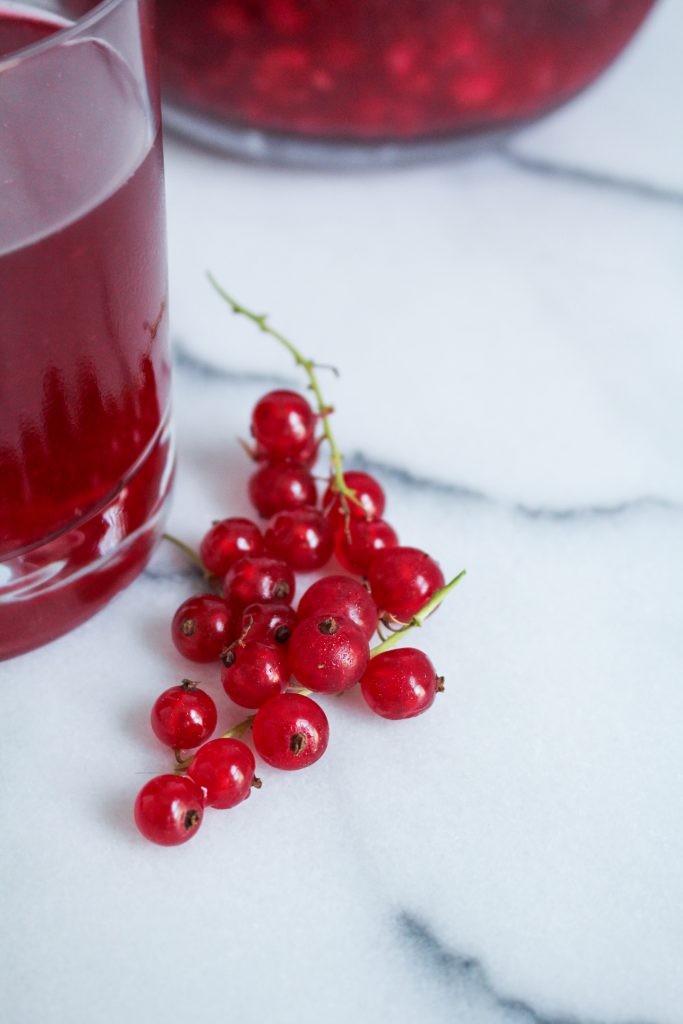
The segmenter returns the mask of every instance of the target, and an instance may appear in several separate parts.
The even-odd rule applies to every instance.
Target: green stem
[[[311,359],[307,359],[295,345],[267,322],[267,315],[254,313],[232,298],[209,272],[208,279],[216,291],[232,309],[233,313],[244,316],[253,322],[261,331],[270,335],[286,348],[294,359],[296,364],[302,368],[308,377],[309,385],[315,396],[319,415],[322,423],[324,435],[330,447],[330,459],[334,481],[334,488],[339,494],[343,504],[349,501],[362,507],[355,491],[347,486],[343,473],[343,458],[333,434],[329,420],[332,409],[325,401],[315,371],[315,362]]]
[[[199,555],[188,545],[175,536],[168,533],[162,533],[162,539],[167,540],[184,553],[203,574],[206,574],[205,568]]]
[[[398,630],[370,651],[370,658],[374,657],[395,646],[401,638],[414,628],[421,627],[428,616],[437,609],[448,595],[466,574],[466,570],[462,570],[457,576],[442,588],[434,593],[431,598],[402,629]]]
[[[252,726],[255,718],[255,714],[252,714],[224,733],[222,734],[220,738],[233,739],[241,738]]]

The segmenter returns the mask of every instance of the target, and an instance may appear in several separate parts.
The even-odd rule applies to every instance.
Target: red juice
[[[158,0],[163,85],[170,107],[217,123],[330,141],[389,142],[447,138],[523,122],[559,105],[589,83],[623,48],[653,4],[653,0],[334,0],[196,0]]]
[[[168,424],[169,376],[162,155],[157,120],[144,91],[115,47],[91,35],[70,38],[3,65],[3,55],[46,37],[66,24],[34,11],[23,17],[0,6],[0,657],[15,654],[53,638],[92,614],[142,569],[158,534],[172,469]]]

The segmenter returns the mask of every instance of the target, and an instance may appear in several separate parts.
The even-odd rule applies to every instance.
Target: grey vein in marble
[[[601,172],[578,166],[536,157],[532,157],[516,152],[512,146],[507,145],[499,147],[498,152],[502,159],[520,170],[541,176],[608,190],[625,193],[631,197],[676,205],[683,206],[683,193],[673,189],[669,189],[636,179],[623,178],[605,172]]]
[[[400,931],[423,960],[449,984],[470,990],[474,995],[504,1013],[506,1021],[516,1024],[603,1024],[594,1019],[560,1016],[548,1016],[538,1011],[526,1001],[504,996],[497,992],[480,961],[475,958],[445,947],[426,923],[411,913],[404,911],[399,914],[397,923]],[[649,1022],[631,1020],[626,1024],[653,1024]]]
[[[568,520],[622,515],[641,508],[669,511],[683,513],[683,506],[666,498],[646,495],[637,497],[611,505],[596,505],[559,508],[532,506],[517,502],[505,502],[486,493],[457,484],[417,475],[404,468],[375,460],[357,451],[348,456],[348,466],[394,480],[399,485],[430,492],[436,495],[449,497],[462,501],[477,502],[506,507],[512,512],[531,519]]]
[[[189,374],[200,379],[226,381],[237,384],[253,384],[300,389],[300,384],[292,377],[282,375],[252,371],[239,371],[220,366],[201,357],[190,351],[189,347],[180,339],[174,338],[172,344],[174,355],[174,365],[177,371]]]

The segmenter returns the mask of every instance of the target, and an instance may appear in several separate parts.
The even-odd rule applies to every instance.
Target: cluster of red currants
[[[310,694],[338,694],[359,683],[366,702],[375,713],[389,719],[409,719],[430,707],[444,683],[425,654],[413,647],[394,648],[395,641],[434,610],[459,577],[446,587],[439,565],[420,549],[399,546],[395,531],[382,518],[386,500],[380,484],[366,472],[341,473],[341,461],[326,420],[331,411],[321,403],[317,414],[302,395],[281,389],[262,396],[253,410],[251,428],[255,443],[249,454],[260,464],[249,481],[249,495],[260,516],[270,517],[265,532],[247,518],[228,518],[214,523],[202,540],[197,561],[218,592],[201,593],[183,602],[172,620],[172,639],[178,651],[192,662],[220,663],[223,688],[233,703],[256,712],[220,738],[210,740],[217,723],[217,707],[209,694],[189,680],[164,692],[152,707],[151,724],[157,737],[176,752],[175,772],[150,780],[138,795],[134,813],[139,830],[149,839],[166,846],[185,842],[198,830],[205,807],[230,808],[245,800],[259,784],[253,752],[240,737],[252,727],[254,749],[267,765],[289,771],[316,763],[326,750],[329,736],[328,716]],[[332,449],[332,475],[319,505],[313,469],[322,438],[315,437],[318,421]],[[364,579],[338,573],[317,579],[303,594],[295,611],[296,572],[320,571],[334,555],[344,569]],[[377,631],[381,641],[371,650],[370,641]]]

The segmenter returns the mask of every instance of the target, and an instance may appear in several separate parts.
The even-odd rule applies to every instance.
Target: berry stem
[[[397,630],[370,651],[370,657],[372,658],[383,652],[392,648],[403,636],[414,628],[421,627],[428,616],[437,609],[448,595],[466,574],[466,570],[462,570],[457,576],[443,587],[435,592],[430,599],[403,628]]]
[[[240,722],[222,734],[220,738],[233,739],[241,738],[252,726],[256,715],[254,714],[248,716]]]
[[[206,570],[199,555],[188,545],[175,536],[168,533],[163,533],[161,538],[171,543],[184,553],[189,560],[201,571],[203,575],[206,575]]]
[[[248,309],[231,297],[216,280],[209,271],[207,279],[236,315],[243,315],[257,325],[261,331],[273,337],[289,351],[298,366],[302,368],[308,377],[309,385],[315,396],[324,434],[330,448],[330,460],[334,482],[334,488],[339,494],[343,508],[348,512],[348,501],[362,507],[354,489],[347,487],[343,473],[343,456],[338,447],[331,428],[329,418],[334,409],[325,402],[315,370],[317,364],[311,359],[307,359],[292,342],[268,324],[266,314],[259,315]]]

